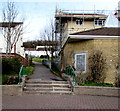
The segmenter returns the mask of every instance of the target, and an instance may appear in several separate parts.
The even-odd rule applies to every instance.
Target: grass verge
[[[99,83],[89,82],[85,82],[85,84],[81,86],[95,86],[108,87],[114,87],[114,85],[113,84],[105,83]]]
[[[41,61],[45,59],[36,58],[32,58],[33,61],[41,63],[43,62]]]
[[[35,68],[34,66],[27,66],[26,69],[26,75],[30,76],[30,74],[31,76]]]

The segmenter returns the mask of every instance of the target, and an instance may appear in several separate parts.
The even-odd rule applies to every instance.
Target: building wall
[[[118,60],[118,40],[116,39],[98,39],[94,40],[85,40],[78,42],[69,43],[65,45],[64,50],[64,56],[62,61],[63,65],[62,63],[63,68],[64,68],[69,65],[73,65],[74,67],[74,61],[75,63],[74,57],[75,53],[77,53],[86,52],[87,60],[86,62],[87,66],[87,73],[89,73],[88,63],[88,59],[91,54],[96,50],[99,50],[103,52],[103,55],[106,59],[107,65],[107,69],[105,75],[106,73],[106,78],[104,82],[109,83],[114,83],[116,74],[116,70],[115,66]]]
[[[90,51],[91,53],[94,47],[94,41],[92,40],[85,40],[80,42],[75,42],[66,44],[66,46],[64,48],[64,57],[63,62],[64,60],[63,65],[63,67],[65,67],[69,65],[70,65],[74,66],[75,60],[74,61],[74,56],[77,52],[78,53],[86,52],[88,54],[86,56],[88,57],[90,53]]]
[[[6,46],[5,43],[4,38],[2,33],[3,33],[1,26],[0,29],[0,53],[5,52],[6,47],[4,46]]]
[[[118,62],[118,40],[116,39],[108,39],[110,40],[107,39],[105,40],[95,40],[94,43],[95,49],[100,50],[101,50],[106,58],[107,66],[106,77],[105,82],[109,82],[110,83],[114,81],[115,81],[116,71],[116,66]]]
[[[20,47],[23,46],[22,36],[20,36],[17,43],[16,44],[16,53],[21,55],[21,56],[25,57],[25,54],[24,47]],[[2,29],[0,29],[0,53],[6,53],[6,46],[7,48],[6,44],[7,46],[6,41],[2,33],[1,34]],[[13,47],[11,52],[14,53],[14,47]]]
[[[21,55],[21,56],[25,57],[25,51],[23,46],[22,48],[23,45],[22,36],[20,36],[17,43],[16,44],[16,53]]]
[[[94,24],[94,21],[84,21],[82,25],[78,25],[77,26],[76,21],[68,21],[68,23],[65,23],[65,27],[64,28],[65,32],[63,34],[62,42],[63,40],[62,44],[64,44],[64,43],[67,39],[68,35],[74,33],[82,31],[84,31],[97,28],[101,28],[103,26],[98,26]]]
[[[6,50],[6,46],[5,48],[6,45],[4,40],[4,36],[3,38],[2,34],[0,34],[0,53],[7,51]]]
[[[77,26],[76,21],[71,21],[73,22],[69,21],[68,24],[68,34],[74,33],[77,32],[84,31],[97,28],[100,28],[102,26],[98,26],[94,25],[94,21],[84,21],[82,25],[78,25]],[[73,30],[70,28],[75,28]],[[71,29],[71,30],[70,31],[70,29]]]

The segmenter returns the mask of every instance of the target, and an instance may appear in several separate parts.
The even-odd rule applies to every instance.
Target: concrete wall
[[[84,95],[99,96],[107,96],[116,97],[120,97],[119,92],[120,92],[120,88],[114,87],[108,87],[94,86],[78,86],[74,84],[73,85],[73,81],[72,83],[70,77],[63,73],[62,76],[64,79],[70,81],[71,88],[74,95]]]
[[[114,88],[110,87],[103,87],[89,86],[74,86],[74,90],[73,88],[74,94],[80,95],[78,94],[83,95],[88,95],[101,96],[116,96],[114,97],[120,96],[119,94],[120,88],[116,88],[112,87]]]
[[[5,96],[9,96],[22,95],[22,85],[2,85],[2,95]]]
[[[74,66],[75,61],[75,57],[74,57],[76,53],[81,53],[86,52],[87,61],[86,62],[86,66],[87,70],[86,73],[89,73],[88,63],[88,59],[91,54],[96,50],[99,50],[103,52],[103,55],[106,60],[107,65],[105,66],[107,66],[105,74],[106,78],[104,82],[107,83],[115,83],[116,73],[116,69],[115,65],[116,67],[118,60],[118,39],[96,39],[92,40],[83,40],[76,42],[68,43],[65,45],[63,54],[64,54],[62,61],[63,65],[62,63],[63,70],[66,66],[70,65]]]
[[[22,77],[22,81],[20,85],[0,85],[0,87],[2,90],[2,95],[5,96],[13,96],[22,95],[23,93],[23,88],[25,84],[26,78],[27,80],[27,75],[25,75]]]

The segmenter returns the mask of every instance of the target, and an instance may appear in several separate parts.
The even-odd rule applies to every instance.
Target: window
[[[83,23],[83,19],[76,19],[76,24],[78,25],[82,25]]]
[[[81,71],[86,72],[86,53],[78,53],[80,54],[75,54],[75,66],[76,70],[77,70]]]
[[[94,23],[95,21],[95,25],[99,26],[103,26],[105,21],[106,20],[95,20]]]

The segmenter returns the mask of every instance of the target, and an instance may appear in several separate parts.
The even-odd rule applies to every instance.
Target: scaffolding
[[[63,67],[62,63],[65,61],[64,56],[64,50],[63,52],[64,44],[65,44],[69,34],[77,32],[84,31],[92,29],[95,29],[97,24],[103,25],[105,20],[106,20],[107,16],[111,13],[109,12],[114,12],[115,14],[116,10],[95,10],[95,7],[94,10],[66,10],[56,9],[55,18],[56,29],[55,29],[56,31],[55,32],[57,36],[56,36],[59,43],[57,47],[57,54],[58,52],[57,59],[57,63],[59,64],[57,64],[62,71]],[[88,27],[81,27],[82,23],[83,25],[84,26],[84,24],[87,20],[87,22],[91,20],[92,21],[93,27],[89,29],[88,28]],[[73,20],[75,23],[75,20],[77,20],[76,22],[81,25],[78,27],[73,27],[72,22],[73,24]],[[68,26],[68,21],[71,25],[71,27]],[[101,20],[101,22],[98,21]],[[103,27],[102,25],[101,27]]]
[[[83,25],[85,20],[88,19],[93,21],[94,22],[92,30],[93,28],[94,30],[97,26],[97,24],[103,26],[104,24],[105,19],[106,19],[110,12],[115,12],[115,10],[94,10],[96,9],[92,10],[66,10],[56,9],[55,18],[56,29],[56,33],[59,33],[59,37],[58,37],[60,41],[60,44],[58,45],[62,46],[62,42],[64,42],[66,37],[68,36],[68,34],[74,33],[80,31],[84,31],[92,29],[90,27],[90,29],[85,27],[81,27]],[[76,22],[81,25],[81,26],[75,27],[72,26],[73,20],[74,22],[76,18]],[[71,25],[71,27],[68,27],[68,23],[67,25],[68,20]]]

